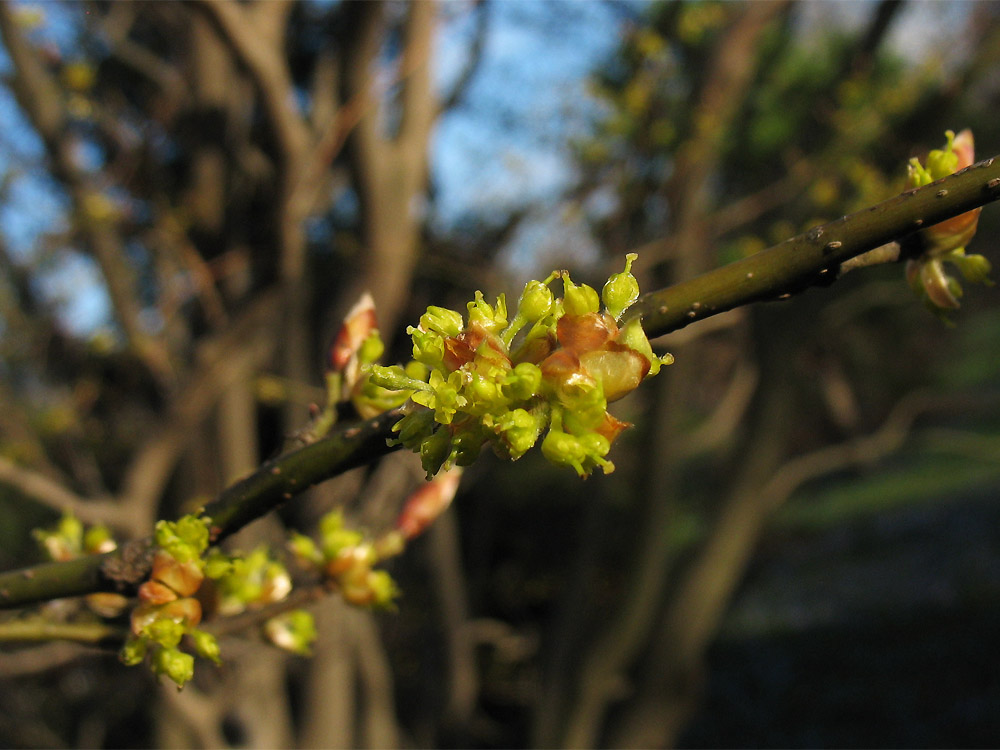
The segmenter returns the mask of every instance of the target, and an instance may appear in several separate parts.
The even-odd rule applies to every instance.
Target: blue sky
[[[560,203],[560,196],[576,178],[567,144],[574,135],[583,134],[599,109],[585,92],[586,76],[614,51],[623,21],[642,12],[644,2],[600,2],[596,0],[495,0],[488,7],[491,19],[482,62],[461,104],[438,121],[431,145],[431,170],[438,196],[432,226],[445,231],[465,215],[501,218],[512,210],[528,207],[532,212],[501,257],[510,273],[523,278],[552,259],[569,258],[582,264],[598,256],[583,217]],[[0,207],[0,226],[15,256],[27,257],[45,232],[61,231],[62,204],[44,179],[28,176],[13,180]],[[108,307],[90,259],[67,251],[46,278],[45,292],[62,301],[63,316],[70,329],[87,334],[107,319]],[[909,3],[892,37],[893,44],[917,61],[926,58],[940,28],[961,24],[973,6],[963,2]],[[446,92],[465,63],[474,26],[470,0],[444,2],[435,63],[440,88]],[[41,146],[24,122],[10,92],[0,86],[0,169],[6,174],[12,165],[32,165],[41,157]],[[825,30],[832,24],[854,28],[866,22],[875,4],[868,0],[834,2],[811,0],[797,8],[804,34]],[[76,33],[65,5],[45,3],[46,35],[71,56]],[[0,71],[10,67],[0,47]],[[962,49],[951,49],[950,55],[962,55]]]

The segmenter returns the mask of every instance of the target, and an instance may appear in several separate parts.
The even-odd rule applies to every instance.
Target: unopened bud
[[[439,516],[449,507],[457,491],[461,475],[461,469],[452,469],[438,475],[424,484],[411,494],[405,503],[395,525],[407,539],[412,539],[421,533]]]
[[[625,310],[635,302],[639,295],[639,284],[631,272],[632,263],[639,256],[635,253],[628,253],[626,257],[625,270],[611,276],[602,291],[602,300],[609,313],[617,321]]]
[[[221,664],[220,649],[217,639],[211,634],[207,632],[195,629],[189,633],[192,639],[196,652],[200,657],[208,659],[217,665]]]
[[[175,648],[159,648],[154,654],[151,665],[154,673],[165,675],[177,684],[179,690],[193,677],[194,669],[194,657]]]
[[[581,315],[598,312],[600,305],[600,300],[596,290],[586,284],[576,285],[571,279],[568,272],[564,271],[562,275],[564,287],[564,293],[563,302],[564,310],[567,315]]]
[[[456,336],[462,331],[464,326],[461,314],[456,311],[437,306],[429,306],[420,319],[420,327],[425,331],[437,333],[441,335],[451,337]]]
[[[542,319],[552,311],[554,303],[553,294],[546,283],[536,280],[530,280],[526,284],[519,300],[518,307],[518,313],[527,323],[534,323]]]

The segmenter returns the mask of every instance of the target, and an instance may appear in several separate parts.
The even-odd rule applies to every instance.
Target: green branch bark
[[[217,542],[279,506],[297,494],[323,480],[371,462],[396,449],[386,443],[392,435],[391,426],[402,416],[398,410],[391,410],[359,425],[351,426],[314,443],[266,462],[251,475],[231,486],[204,508],[204,514],[212,520],[211,533],[213,540]],[[99,591],[113,591],[129,594],[148,576],[151,565],[151,543],[148,538],[126,544],[114,552],[62,562],[48,563],[0,574],[0,608],[13,608],[57,598],[76,596]]]
[[[992,158],[922,188],[911,190],[868,209],[818,227],[757,254],[675,285],[643,296],[627,313],[627,317],[641,316],[649,337],[661,336],[695,321],[753,302],[783,297],[812,286],[832,283],[842,262],[892,241],[904,242],[915,232],[1000,198],[1000,157]],[[344,429],[320,441],[267,462],[252,474],[229,488],[203,510],[212,520],[212,537],[217,542],[316,483],[372,461],[394,449],[385,443],[401,413],[394,409],[364,423]],[[51,563],[0,574],[0,608],[14,608],[47,600],[102,591],[130,592],[148,576],[150,564],[149,539],[133,542],[112,553],[58,563]]]
[[[799,292],[811,286],[825,286],[835,281],[840,263],[892,241],[902,241],[915,232],[1000,198],[1000,156],[977,163],[960,172],[918,189],[909,190],[887,201],[813,229],[759,253],[667,288],[644,294],[626,314],[626,318],[641,317],[646,334],[652,338],[672,332],[698,320],[753,302],[778,298]]]
[[[127,634],[125,627],[109,625],[99,621],[77,623],[55,622],[40,615],[26,619],[17,619],[0,621],[0,642],[10,642],[33,643],[61,640],[115,649],[120,647]]]

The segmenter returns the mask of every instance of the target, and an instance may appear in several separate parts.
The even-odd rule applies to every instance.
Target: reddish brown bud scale
[[[549,333],[548,334],[532,339],[518,349],[516,359],[517,363],[527,362],[533,364],[539,364],[555,350],[557,346],[557,340],[555,334]]]
[[[155,605],[165,604],[178,598],[177,593],[167,586],[155,580],[150,580],[145,582],[139,587],[138,594],[138,598],[145,603]]]
[[[203,573],[197,561],[190,561],[181,563],[168,553],[162,550],[158,550],[154,558],[151,579],[166,585],[181,596],[189,596],[197,591],[204,577]]]
[[[200,603],[197,599],[190,597],[187,597],[163,604],[160,610],[160,616],[170,618],[179,621],[186,621],[189,626],[196,626],[201,622],[202,616],[202,609]]]
[[[476,350],[483,339],[484,333],[477,331],[466,331],[455,337],[449,337],[444,340],[444,365],[450,371],[458,370],[463,365],[473,361]]]
[[[632,425],[630,423],[619,420],[609,413],[605,413],[604,421],[594,430],[608,440],[609,443],[613,443],[620,433]]]
[[[588,313],[583,315],[565,315],[558,320],[557,327],[557,334],[559,342],[564,348],[577,353],[592,351],[599,348],[616,337],[618,332],[616,324],[608,316],[597,313]]]
[[[548,356],[539,366],[544,380],[553,385],[558,386],[566,383],[574,376],[580,375],[582,370],[580,359],[571,349],[557,349]]]

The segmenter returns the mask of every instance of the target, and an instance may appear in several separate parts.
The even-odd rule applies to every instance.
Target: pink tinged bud
[[[373,333],[378,330],[373,297],[366,291],[347,314],[330,350],[329,367],[331,371],[343,374],[345,384],[349,389],[358,380],[360,373],[359,352]]]
[[[926,243],[928,253],[934,255],[942,254],[967,246],[977,231],[978,219],[982,209],[977,208],[937,224],[924,230],[921,234]],[[974,139],[971,129],[965,129],[955,136],[950,145],[953,152],[957,159],[956,172],[971,166],[974,162]]]
[[[956,172],[970,166],[974,163],[974,139],[971,129],[966,128],[955,137],[952,143],[952,148],[958,158],[958,163],[956,167]]]
[[[454,468],[440,474],[417,489],[407,500],[396,522],[397,527],[406,539],[412,539],[420,534],[439,516],[448,508],[457,492],[461,475],[461,469]]]
[[[151,578],[169,587],[180,596],[189,596],[197,591],[204,577],[199,561],[193,560],[181,563],[168,553],[162,550],[158,550],[154,558]]]

